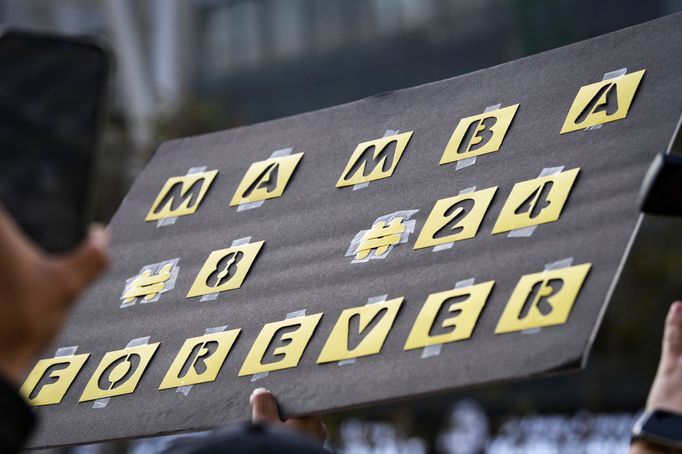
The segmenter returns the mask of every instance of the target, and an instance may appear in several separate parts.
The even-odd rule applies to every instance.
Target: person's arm
[[[677,413],[682,413],[682,301],[677,301],[671,305],[666,319],[663,337],[661,356],[656,374],[646,404],[646,410],[667,410]],[[670,450],[662,449],[642,441],[637,441],[630,446],[629,454],[642,454],[671,452]]]
[[[38,355],[43,351],[58,333],[70,308],[81,291],[97,276],[107,263],[108,234],[103,228],[93,228],[84,243],[71,253],[58,257],[47,255],[28,240],[0,205],[0,453],[10,453],[18,451],[27,438],[34,423],[34,419],[27,405],[17,392],[21,382]]]
[[[11,218],[0,208],[0,372],[7,380],[18,385],[35,359],[58,333],[70,308],[79,294],[101,271],[107,263],[108,234],[102,226],[93,228],[86,239],[74,252],[61,256],[47,255],[26,238]]]

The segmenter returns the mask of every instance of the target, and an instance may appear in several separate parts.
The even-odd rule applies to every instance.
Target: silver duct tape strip
[[[126,346],[126,348],[134,347],[148,344],[150,336],[137,338],[130,340]],[[107,398],[98,399],[94,401],[91,408],[96,409],[106,408],[111,398],[107,396]]]
[[[169,218],[165,218],[157,220],[156,228],[157,227],[158,228],[167,226],[172,225],[177,221],[178,217],[167,217]]]
[[[212,301],[216,300],[219,295],[219,292],[215,292],[215,293],[206,294],[201,296],[199,301],[201,302]]]
[[[253,374],[250,381],[253,382],[255,382],[259,380],[268,376],[269,374],[269,372],[260,372],[262,373]]]
[[[454,288],[457,289],[469,287],[474,285],[475,283],[475,278],[470,278],[468,279],[457,281]]]
[[[445,243],[437,245],[432,248],[432,252],[437,252],[450,249],[454,246],[454,242],[448,242],[450,243]],[[476,191],[476,186],[471,186],[473,187],[466,188],[459,191],[457,195],[462,195],[474,192]]]
[[[549,271],[554,270],[565,268],[572,266],[574,258],[573,257],[569,257],[558,261],[546,264],[543,271],[545,272]]]
[[[454,242],[449,242],[451,243],[445,243],[437,245],[433,247],[432,252],[437,252],[450,249],[454,246]]]
[[[164,261],[143,266],[140,270],[137,275],[127,279],[122,293],[120,298],[122,302],[119,308],[124,308],[132,306],[138,303],[143,304],[153,303],[159,300],[162,293],[165,293],[175,288],[176,283],[180,268],[178,265],[180,258],[175,258]],[[166,264],[172,264],[171,273],[170,271],[171,276],[164,284],[164,288],[151,299],[147,300],[143,297],[139,297],[132,300],[133,301],[126,302],[124,298],[125,293],[132,287],[132,283],[141,276],[145,270],[150,270],[153,274],[157,274]]]
[[[625,75],[627,74],[628,68],[626,67],[624,68],[620,68],[620,69],[605,73],[603,77],[602,81],[621,78]]]
[[[440,355],[440,354],[442,350],[443,344],[437,344],[435,345],[431,345],[424,347],[421,354],[420,359],[424,359],[437,356]]]
[[[126,349],[127,348],[135,347],[148,344],[150,337],[151,336],[145,336],[147,337],[142,337],[133,339],[126,345]]]
[[[535,226],[531,226],[513,230],[508,233],[507,237],[511,238],[516,237],[531,237],[534,232],[537,226],[533,225]]]
[[[338,362],[337,365],[340,366],[350,365],[356,363],[356,358],[348,358],[350,359],[345,359]]]
[[[271,159],[290,155],[293,150],[292,146],[291,147],[285,148],[278,150],[274,151],[270,156]]]
[[[294,311],[289,313],[285,316],[285,320],[287,320],[302,317],[306,315],[306,309],[302,309],[304,310]],[[270,372],[260,372],[262,373],[253,374],[250,381],[253,382],[257,381],[268,376]]]
[[[223,332],[227,329],[228,325],[224,325],[222,326],[208,328],[205,330],[204,335],[213,334],[221,332]]]
[[[102,398],[94,401],[91,408],[95,409],[106,408],[111,398]]]
[[[484,113],[486,113],[500,109],[502,104],[501,103],[497,103],[499,104],[489,106],[484,109]]]
[[[574,258],[573,257],[569,257],[553,262],[547,263],[544,267],[543,272],[565,268],[572,266]],[[542,328],[531,328],[533,329],[524,330],[519,333],[527,335],[532,335],[541,332]]]
[[[233,240],[230,245],[230,247],[234,247],[239,246],[250,243],[252,236],[247,236],[249,237],[245,237]],[[200,296],[199,302],[212,301],[216,300],[220,292],[211,293]]]
[[[553,167],[543,168],[538,178],[554,175],[560,173],[564,170],[565,166],[555,166],[557,167]]]
[[[456,171],[472,166],[476,163],[476,156],[464,159],[457,161],[455,168],[455,172]],[[502,103],[497,103],[499,104],[489,106],[485,108],[483,113],[486,113],[500,109]]]
[[[366,305],[370,305],[380,303],[387,301],[388,296],[389,295],[385,294],[384,295],[380,295],[368,298]]]
[[[476,191],[477,186],[471,186],[473,187],[466,188],[459,191],[458,195],[462,195],[474,192]]]
[[[243,245],[248,244],[251,242],[252,236],[247,236],[249,237],[238,238],[240,239],[233,240],[230,246],[230,247],[234,247]]]
[[[173,225],[177,221],[178,217],[171,217],[157,220],[156,228],[164,227],[169,225]],[[197,167],[191,167],[185,175],[189,175],[203,172],[207,170],[207,166],[201,166]]]
[[[306,309],[302,309],[304,310],[294,311],[289,313],[285,316],[285,320],[287,320],[302,317],[306,315]]]
[[[459,160],[456,162],[455,171],[456,171],[472,166],[476,163],[476,156],[475,156],[468,158]]]
[[[530,226],[510,231],[507,236],[509,238],[518,237],[516,238],[524,237],[528,237],[532,236],[538,225]],[[565,166],[557,166],[555,167],[551,167],[543,168],[538,177],[539,178],[543,177],[557,174],[562,172]]]
[[[355,185],[352,187],[352,191],[354,191],[362,189],[368,187],[370,183],[368,182],[363,182],[365,183],[360,183]],[[399,134],[400,130],[393,130],[387,129],[384,133],[382,137],[388,137],[390,136]]]
[[[383,295],[374,296],[368,298],[366,305],[370,305],[385,302],[389,296],[386,294]],[[357,360],[357,358],[351,358],[345,359],[337,362],[337,366],[342,366],[354,364]]]
[[[405,229],[400,236],[400,240],[398,244],[403,244],[408,242],[410,235],[415,232],[416,220],[409,219],[420,210],[416,210],[408,210],[400,211],[379,217],[373,221],[372,226],[382,221],[387,225],[392,221],[398,217],[402,218]],[[370,230],[362,230],[356,234],[350,244],[345,256],[351,257],[356,255],[359,247],[365,235]],[[354,259],[350,263],[365,263],[373,259],[386,259],[393,249],[395,245],[390,245],[384,254],[377,255],[375,250],[370,251],[368,256],[360,260]]]
[[[237,206],[237,211],[240,212],[252,209],[258,208],[264,204],[265,200],[260,200],[262,201],[250,202],[242,203]],[[290,148],[285,148],[277,150],[272,153],[271,154],[268,159],[276,158],[290,155],[293,149],[294,148],[288,147]]]
[[[533,329],[529,329],[521,331],[520,334],[527,335],[533,335],[538,333],[541,332],[541,328],[531,328]]]
[[[223,326],[208,328],[205,330],[204,335],[217,333],[225,331],[228,325],[223,325]],[[194,385],[185,385],[176,388],[176,393],[179,393],[186,397],[190,392],[193,386]]]
[[[251,202],[239,204],[237,207],[237,211],[240,212],[260,207],[264,204],[264,200],[260,200],[262,201]]]
[[[424,359],[434,357],[440,355],[442,350],[443,344],[438,344],[434,345],[431,345],[424,347],[420,356],[420,359]],[[457,281],[455,284],[454,289],[465,288],[471,286],[475,284],[475,279],[474,277],[463,280]]]
[[[62,357],[73,356],[75,355],[78,348],[78,346],[71,346],[67,347],[62,347],[57,349],[55,353],[54,357]]]
[[[176,388],[176,393],[182,394],[183,396],[187,396],[190,392],[193,386],[194,385],[185,385]]]

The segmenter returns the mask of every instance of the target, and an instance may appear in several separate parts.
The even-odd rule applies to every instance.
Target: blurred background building
[[[272,119],[339,104],[375,94],[456,76],[599,35],[682,10],[681,0],[292,0],[0,0],[0,22],[4,27],[65,34],[95,34],[107,41],[117,61],[109,115],[98,171],[97,219],[107,222],[129,186],[160,141]],[[328,419],[332,434],[330,445],[341,452],[552,453],[598,453],[623,452],[627,445],[631,421],[643,402],[656,365],[663,318],[669,302],[682,294],[679,273],[682,263],[681,221],[651,218],[646,221],[610,307],[586,372],[333,414]],[[152,439],[141,442],[117,443],[80,448],[68,452],[152,452],[168,440]]]

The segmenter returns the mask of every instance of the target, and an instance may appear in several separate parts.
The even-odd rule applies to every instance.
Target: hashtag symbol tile
[[[356,256],[356,260],[362,260],[368,257],[371,251],[374,250],[376,255],[382,255],[386,253],[390,247],[399,243],[401,239],[401,235],[405,230],[405,226],[403,223],[403,218],[398,217],[394,219],[387,225],[385,221],[381,221],[373,225],[371,229],[366,232],[357,250]]]

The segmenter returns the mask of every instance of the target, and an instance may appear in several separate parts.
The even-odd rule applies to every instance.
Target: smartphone
[[[47,251],[60,252],[73,248],[83,238],[93,213],[93,179],[100,133],[103,125],[111,68],[111,57],[107,48],[93,39],[36,34],[16,31],[0,31],[0,202],[30,238]]]

